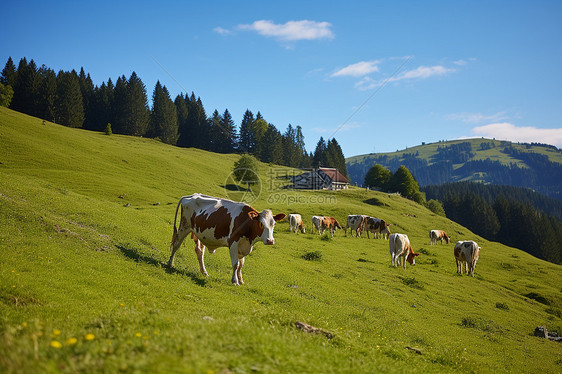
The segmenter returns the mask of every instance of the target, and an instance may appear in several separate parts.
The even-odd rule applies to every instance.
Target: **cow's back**
[[[208,247],[228,246],[228,239],[232,233],[235,219],[243,214],[243,212],[253,210],[249,205],[239,202],[235,202],[231,200],[215,198],[199,194],[195,194],[190,196],[183,198],[181,202],[182,210],[182,224],[186,224],[200,241]]]

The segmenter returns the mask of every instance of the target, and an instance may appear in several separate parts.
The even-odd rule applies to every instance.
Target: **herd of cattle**
[[[212,254],[218,247],[228,247],[233,269],[232,281],[234,285],[244,284],[241,271],[244,263],[244,259],[252,250],[255,243],[261,239],[266,246],[274,244],[273,232],[275,223],[285,218],[286,214],[280,213],[275,215],[268,209],[259,212],[246,203],[199,194],[181,197],[176,209],[171,247],[171,255],[167,266],[173,267],[175,253],[189,233],[195,244],[195,248],[201,271],[204,275],[208,275],[204,263],[205,246]],[[390,232],[390,224],[381,219],[362,215],[349,215],[344,229],[334,217],[312,216],[312,234],[315,230],[321,235],[328,229],[332,237],[337,229],[343,229],[346,237],[348,228],[352,236],[360,237],[363,231],[373,234],[375,238],[379,236],[388,239],[392,265],[396,267],[403,263],[404,270],[407,262],[415,266],[415,259],[420,253],[414,253],[408,235]],[[473,276],[475,266],[479,256],[480,247],[473,241],[458,241],[454,248],[454,254],[457,264],[457,272]],[[289,214],[288,218],[291,232],[307,232],[301,214]],[[431,244],[436,245],[437,241],[449,243],[450,238],[443,230],[431,230],[429,234]],[[181,209],[179,225],[176,229],[178,211]]]

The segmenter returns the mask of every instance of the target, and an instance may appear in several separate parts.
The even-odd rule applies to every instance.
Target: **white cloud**
[[[348,76],[359,77],[364,76],[374,72],[378,72],[379,70],[378,64],[380,63],[380,60],[375,60],[373,61],[363,61],[353,64],[347,66],[337,71],[330,76],[333,77],[344,76]]]
[[[225,29],[221,27],[217,27],[213,29],[213,31],[221,35],[228,35],[232,34],[232,31],[227,29]]]
[[[403,72],[394,78],[390,78],[390,81],[397,81],[407,79],[424,79],[435,76],[442,76],[455,71],[455,69],[445,67],[441,65],[435,66],[421,66],[415,69]]]
[[[426,79],[432,77],[445,75],[457,71],[454,69],[445,67],[441,65],[434,66],[419,66],[418,68],[406,71],[399,74],[385,79],[375,80],[370,77],[365,77],[355,84],[355,87],[362,90],[369,90],[383,85],[387,83],[405,80],[420,79]]]
[[[494,114],[488,115],[483,114],[479,113],[465,113],[467,112],[449,114],[445,116],[446,119],[455,121],[459,121],[470,124],[479,124],[489,122],[495,123],[501,121],[506,121],[509,117],[506,111],[502,111]]]
[[[249,24],[238,25],[238,29],[242,30],[255,31],[262,36],[271,37],[284,41],[310,40],[325,39],[332,39],[334,35],[330,28],[332,25],[327,22],[318,22],[306,20],[296,21],[289,21],[284,24],[276,24],[272,21],[268,20],[260,20]]]
[[[530,126],[520,127],[507,122],[502,122],[500,123],[494,123],[473,128],[472,132],[476,135],[488,138],[495,138],[501,140],[508,140],[514,142],[525,142],[529,143],[534,142],[549,144],[554,145],[559,148],[562,148],[562,128],[546,129],[542,129]]]

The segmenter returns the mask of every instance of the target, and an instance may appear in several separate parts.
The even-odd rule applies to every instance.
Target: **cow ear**
[[[276,222],[277,222],[285,218],[286,215],[282,213],[280,213],[278,214],[273,217]]]
[[[259,215],[259,213],[257,211],[253,210],[249,212],[248,211],[248,215],[250,219],[256,219]]]
[[[414,258],[415,257],[420,255],[420,253],[413,253]]]

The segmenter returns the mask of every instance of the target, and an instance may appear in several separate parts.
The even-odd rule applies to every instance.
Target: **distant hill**
[[[545,195],[562,200],[562,150],[550,145],[534,143],[524,144],[480,138],[426,144],[391,153],[374,153],[346,158],[346,163],[349,175],[353,183],[362,185],[366,173],[373,164],[380,164],[394,172],[401,165],[406,165],[421,186],[436,185],[460,181],[473,181],[491,184],[530,188]]]

